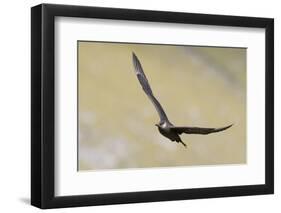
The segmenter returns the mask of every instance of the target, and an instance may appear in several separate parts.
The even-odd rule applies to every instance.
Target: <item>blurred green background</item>
[[[79,107],[78,118],[79,116],[78,170],[114,169],[202,165],[235,164],[246,163],[246,48],[228,48],[185,46],[110,43],[78,41],[78,61],[79,93],[78,97]],[[159,117],[154,107],[143,91],[135,75],[132,60],[132,50],[138,56],[155,96],[159,101],[168,115],[170,121],[175,125],[180,125],[208,127],[220,127],[234,123],[233,127],[223,132],[206,135],[188,135],[184,134],[180,137],[187,144],[187,148],[168,139],[161,135],[154,124],[158,123]]]

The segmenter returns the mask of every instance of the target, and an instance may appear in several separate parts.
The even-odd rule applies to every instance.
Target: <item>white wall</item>
[[[1,58],[0,67],[1,72],[0,83],[0,95],[1,99],[0,112],[0,138],[1,148],[0,161],[1,165],[0,190],[1,212],[38,212],[39,210],[29,205],[30,187],[30,7],[42,2],[36,0],[20,1],[1,1],[1,17],[0,50]],[[270,17],[275,18],[275,70],[277,71],[275,77],[275,108],[280,109],[281,105],[280,90],[281,76],[279,71],[281,67],[279,60],[281,48],[280,44],[281,32],[281,27],[280,23],[281,19],[280,7],[277,1],[270,0],[257,2],[257,1],[234,0],[232,1],[216,0],[206,1],[199,0],[195,1],[182,1],[178,0],[166,1],[143,1],[145,0],[131,1],[127,0],[119,1],[110,0],[104,1],[83,0],[77,1],[71,0],[47,1],[44,3],[76,4],[97,6],[120,7],[143,9],[165,10],[202,13],[251,16]],[[281,156],[280,145],[281,134],[277,131],[280,127],[281,110],[276,110],[275,115],[275,130],[276,134],[275,141],[275,166],[276,170],[275,195],[211,199],[139,204],[119,205],[52,210],[58,212],[74,212],[76,211],[87,212],[97,211],[102,212],[131,212],[140,211],[169,212],[173,211],[182,212],[236,212],[278,212],[277,208],[281,207],[281,183],[280,178],[281,174],[280,167]]]

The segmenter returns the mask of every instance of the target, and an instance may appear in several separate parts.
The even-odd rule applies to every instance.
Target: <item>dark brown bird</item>
[[[158,127],[159,132],[164,136],[168,138],[172,141],[176,141],[176,142],[180,143],[186,147],[186,144],[181,140],[180,136],[182,133],[191,134],[202,134],[204,135],[217,132],[223,131],[231,127],[233,125],[232,124],[224,127],[218,128],[210,128],[192,127],[178,126],[174,126],[169,120],[165,112],[160,104],[153,94],[153,93],[140,63],[140,62],[137,57],[134,53],[132,53],[134,69],[138,79],[144,91],[155,107],[157,111],[160,118],[160,120],[158,124],[154,124]]]

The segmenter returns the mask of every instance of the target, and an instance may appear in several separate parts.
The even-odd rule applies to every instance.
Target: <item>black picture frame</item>
[[[264,18],[233,16],[201,14],[172,12],[108,8],[96,7],[43,4],[31,8],[31,204],[42,209],[51,208],[69,207],[114,204],[162,201],[204,198],[210,198],[267,194],[272,194],[274,191],[274,20],[270,18]],[[266,115],[265,142],[265,184],[257,185],[229,186],[221,187],[171,190],[120,193],[64,196],[55,197],[54,193],[55,185],[54,155],[55,147],[55,84],[54,65],[55,56],[54,52],[55,48],[54,39],[54,18],[59,16],[69,17],[92,18],[154,22],[209,25],[247,27],[254,28],[264,28],[266,33],[265,64]]]

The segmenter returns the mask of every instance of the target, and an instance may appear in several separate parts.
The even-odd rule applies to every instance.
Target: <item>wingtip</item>
[[[232,127],[234,124],[235,123],[233,123],[229,125],[228,128]]]
[[[228,129],[234,125],[234,123],[231,124],[222,128],[221,129],[221,130],[225,130]]]
[[[132,50],[132,57],[135,58],[136,58],[136,56],[134,52]]]
[[[132,51],[132,56],[133,62],[135,66],[140,66],[140,63],[138,58],[135,53],[135,52]]]

